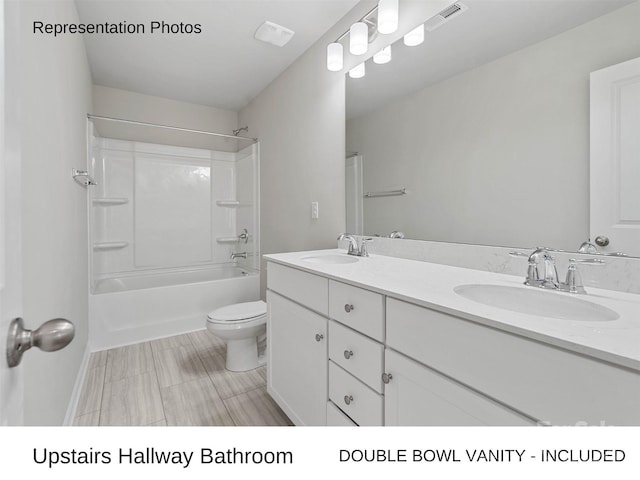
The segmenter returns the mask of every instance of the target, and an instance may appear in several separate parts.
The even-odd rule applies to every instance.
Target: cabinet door
[[[327,339],[327,319],[271,291],[267,291],[268,314],[267,333],[268,353],[267,372],[267,384],[268,392],[296,425],[326,425],[326,419],[328,364]]]
[[[385,425],[402,426],[433,426],[532,425],[533,421],[454,381],[392,350],[385,349],[386,372],[392,375],[389,383],[385,385]]]

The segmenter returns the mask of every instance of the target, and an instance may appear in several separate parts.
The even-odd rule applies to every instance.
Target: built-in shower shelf
[[[104,197],[100,198],[94,198],[92,201],[94,206],[110,206],[121,205],[125,204],[129,202],[129,198],[119,197]]]
[[[101,242],[93,244],[93,251],[99,251],[114,250],[121,249],[126,247],[130,244],[125,241],[117,241],[113,242]]]
[[[235,200],[217,200],[215,204],[222,207],[237,208],[240,204],[240,202]]]
[[[239,242],[239,237],[216,237],[216,242],[220,244],[235,244]]]

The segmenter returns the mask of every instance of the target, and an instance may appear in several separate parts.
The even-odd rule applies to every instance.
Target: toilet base
[[[258,352],[258,346],[256,337],[251,337],[247,339],[227,340],[226,364],[225,366],[227,370],[237,372],[248,371],[257,368],[265,363],[264,355],[259,357]]]

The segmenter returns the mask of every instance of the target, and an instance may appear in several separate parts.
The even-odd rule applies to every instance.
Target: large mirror
[[[349,232],[386,236],[399,231],[407,238],[450,242],[523,247],[542,245],[574,251],[590,236],[590,167],[590,72],[640,56],[640,4],[632,0],[536,0],[501,1],[461,0],[462,10],[449,18],[427,20],[424,43],[408,48],[401,40],[392,45],[392,62],[378,65],[370,59],[366,63],[366,76],[357,79],[347,76],[347,219]]]

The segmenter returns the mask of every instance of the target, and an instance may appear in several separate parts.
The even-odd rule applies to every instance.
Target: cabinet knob
[[[350,404],[353,400],[353,396],[349,395],[345,395],[344,397],[344,401],[346,405],[350,405]]]
[[[354,310],[354,306],[351,304],[345,304],[344,308],[347,313],[352,312],[350,311]]]
[[[354,355],[352,350],[346,350],[345,349],[344,354],[345,359],[349,359]]]
[[[392,378],[392,374],[388,373],[383,373],[382,375],[382,379],[383,383],[388,384],[389,384]]]
[[[321,334],[317,334],[315,335],[315,339],[318,343],[319,342],[325,337]]]

